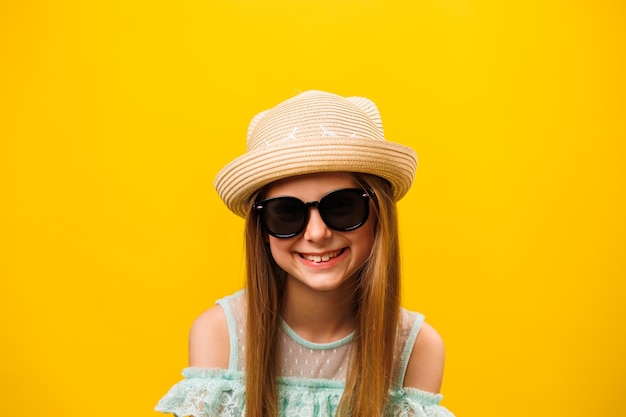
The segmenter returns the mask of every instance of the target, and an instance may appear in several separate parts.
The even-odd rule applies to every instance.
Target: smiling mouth
[[[298,255],[302,258],[316,263],[326,262],[338,256],[344,252],[344,248],[336,251],[330,252],[320,255],[311,255],[299,253]]]

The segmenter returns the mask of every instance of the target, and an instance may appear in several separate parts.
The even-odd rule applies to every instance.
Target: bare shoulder
[[[230,349],[230,344],[228,328],[226,316],[223,310],[218,304],[202,313],[193,323],[190,330],[189,341],[189,366],[207,368],[218,368],[227,369],[229,365]]]
[[[423,323],[417,336],[409,361],[404,381],[404,386],[415,388],[431,392],[438,393],[440,390],[442,382],[445,356],[443,340],[435,329],[427,323]]]

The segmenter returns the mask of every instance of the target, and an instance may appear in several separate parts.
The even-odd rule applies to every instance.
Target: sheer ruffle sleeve
[[[413,388],[407,387],[390,392],[389,401],[384,416],[387,417],[455,417],[452,413],[440,404],[443,397],[441,394],[437,394]]]
[[[240,417],[245,415],[245,376],[243,372],[217,369],[187,368],[183,370],[184,379],[172,387],[156,406],[156,411],[173,414],[178,417],[190,416],[197,417]],[[277,379],[279,417],[334,417],[344,389],[344,381],[282,377]],[[440,405],[442,395],[409,388],[390,391],[388,403],[383,417],[455,417],[446,408]]]
[[[243,372],[218,369],[190,368],[185,368],[182,373],[185,378],[172,387],[169,391],[158,403],[154,410],[172,414],[178,417],[188,416],[199,417],[239,417],[244,415],[245,397],[245,385]]]

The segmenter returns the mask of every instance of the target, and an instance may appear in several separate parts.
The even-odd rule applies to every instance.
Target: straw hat
[[[228,208],[240,217],[245,217],[249,211],[252,197],[260,188],[279,179],[304,174],[324,172],[348,172],[367,173],[379,176],[389,181],[393,188],[393,194],[396,201],[404,196],[412,184],[417,164],[416,154],[411,148],[385,140],[380,115],[376,106],[371,100],[360,97],[344,98],[334,94],[318,91],[307,91],[283,102],[271,109],[260,113],[252,119],[247,132],[247,152],[226,165],[218,174],[214,183],[216,190]]]

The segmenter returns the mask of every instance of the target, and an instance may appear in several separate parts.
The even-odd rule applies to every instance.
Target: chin
[[[315,291],[323,292],[340,291],[344,291],[347,289],[352,287],[350,284],[351,279],[343,277],[333,278],[315,279],[315,277],[299,278],[292,277],[293,283],[298,286],[303,286]]]

